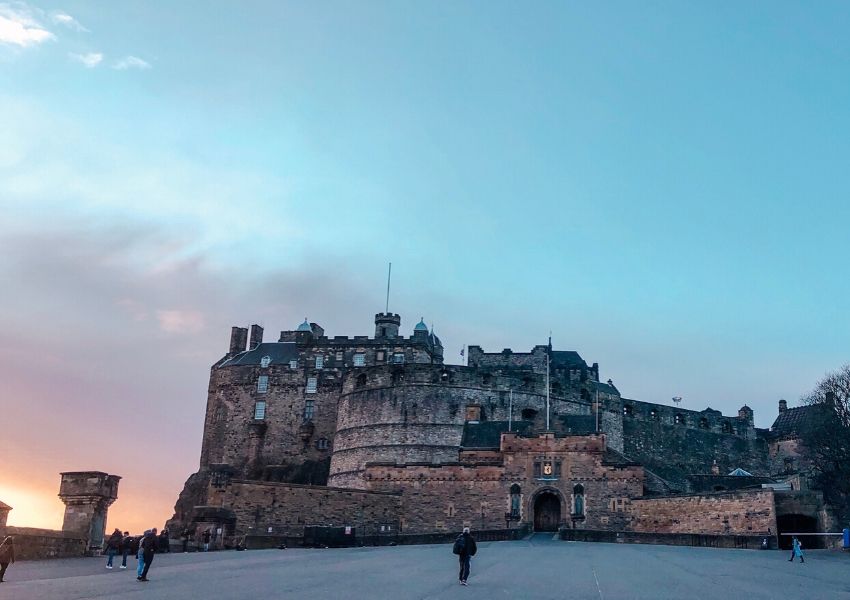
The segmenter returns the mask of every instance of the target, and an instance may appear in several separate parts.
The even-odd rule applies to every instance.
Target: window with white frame
[[[313,419],[314,413],[314,400],[308,400],[305,402],[304,415],[304,421],[309,421]]]
[[[296,360],[290,360],[289,365],[291,369],[297,369],[298,367],[298,361]]]
[[[319,355],[315,357],[315,368],[318,369],[322,369],[324,364],[324,357],[323,355]]]
[[[316,448],[319,450],[327,450],[329,446],[329,441],[325,438],[321,438],[316,441]]]
[[[395,353],[393,356],[393,363],[395,364],[399,364],[404,363],[404,361],[405,357],[403,353]]]
[[[264,368],[268,367],[272,359],[268,356],[263,356],[261,359],[260,365],[263,369]]]
[[[268,391],[269,383],[269,377],[265,375],[258,376],[257,387],[257,393],[265,393]]]
[[[307,380],[306,393],[316,393],[317,389],[317,377],[309,377]]]
[[[365,353],[355,353],[353,359],[353,365],[356,367],[360,367],[365,366]]]
[[[254,418],[256,420],[264,420],[266,411],[266,401],[258,401],[255,403]]]
[[[376,361],[378,362],[382,362],[384,361],[385,355],[384,351],[378,351],[376,354]]]
[[[336,354],[336,361],[342,361],[344,358],[344,353],[341,351],[337,351]]]

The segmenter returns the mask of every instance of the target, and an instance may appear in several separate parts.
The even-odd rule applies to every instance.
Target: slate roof
[[[780,412],[770,429],[771,434],[775,437],[796,437],[809,420],[814,417],[817,406],[805,406],[790,408]]]
[[[287,364],[292,360],[297,360],[299,356],[298,348],[295,342],[269,342],[259,344],[257,348],[240,353],[222,363],[219,367],[260,365],[261,358],[268,355],[271,359],[271,365],[280,364]]]
[[[551,351],[551,356],[550,360],[552,366],[582,366],[587,367],[587,364],[576,351]]]
[[[464,427],[461,446],[467,448],[499,448],[501,439],[501,433],[508,431],[508,421],[483,421],[479,422],[467,422]],[[514,421],[512,425],[512,431],[516,432],[520,435],[529,435],[532,431],[532,421]]]

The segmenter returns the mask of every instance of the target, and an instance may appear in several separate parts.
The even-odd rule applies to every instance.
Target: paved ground
[[[436,545],[328,550],[300,549],[158,555],[151,569],[149,584],[135,581],[135,558],[126,571],[104,569],[105,559],[97,558],[18,563],[9,568],[6,583],[0,585],[0,600],[65,600],[89,598],[129,599],[146,597],[160,600],[205,598],[266,600],[271,598],[292,599],[497,599],[501,598],[617,600],[709,599],[823,599],[850,598],[850,555],[827,551],[809,551],[806,564],[789,563],[784,551],[756,551],[636,545],[559,542],[540,534],[527,541],[481,543],[472,564],[470,587],[461,587],[456,580],[456,562],[449,545]]]

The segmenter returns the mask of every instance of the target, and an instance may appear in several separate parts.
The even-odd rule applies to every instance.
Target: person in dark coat
[[[0,543],[0,583],[4,582],[4,577],[9,564],[15,562],[15,554],[14,541],[11,536],[6,536]]]
[[[121,569],[127,569],[127,557],[132,551],[133,539],[130,535],[128,531],[124,531],[121,544],[122,562]]]
[[[210,551],[209,550],[210,541],[211,537],[211,533],[209,529],[208,529],[203,532],[202,536],[204,548],[204,552]]]
[[[455,548],[459,550],[459,564],[460,568],[459,573],[459,580],[461,585],[468,585],[467,581],[470,573],[470,558],[475,555],[477,551],[477,545],[470,532],[469,527],[464,527],[463,532],[455,542]]]
[[[108,558],[106,566],[107,569],[112,569],[114,556],[118,553],[120,544],[121,544],[123,537],[119,529],[115,528],[114,532],[110,536],[107,541],[107,554]]]
[[[169,533],[167,528],[164,528],[160,534],[159,539],[159,552],[163,552],[167,553],[170,552],[170,548]]]
[[[188,527],[183,530],[181,535],[183,546],[183,552],[186,553],[188,552],[188,548],[189,540],[191,536],[191,532]]]
[[[143,537],[140,550],[143,554],[144,567],[141,575],[137,580],[144,582],[148,581],[147,576],[149,570],[158,546],[157,528],[154,528]]]

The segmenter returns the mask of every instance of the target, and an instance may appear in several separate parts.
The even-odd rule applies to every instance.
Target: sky
[[[544,2],[198,2],[57,0],[51,3],[0,2],[0,482],[0,499],[13,507],[9,524],[59,528],[64,507],[56,496],[61,471],[99,470],[123,476],[108,524],[138,532],[168,519],[183,482],[198,466],[209,367],[227,351],[231,325],[263,324],[268,341],[308,317],[332,335],[371,335],[374,314],[384,309],[387,262],[394,263],[390,309],[401,314],[407,331],[423,316],[444,342],[447,362],[459,363],[464,344],[526,352],[552,335],[555,348],[576,350],[627,397],[664,404],[681,395],[684,407],[735,413],[745,403],[754,408],[757,427],[772,424],[780,397],[793,406],[823,375],[848,361],[850,279],[846,277],[850,212],[850,7],[846,3]]]

